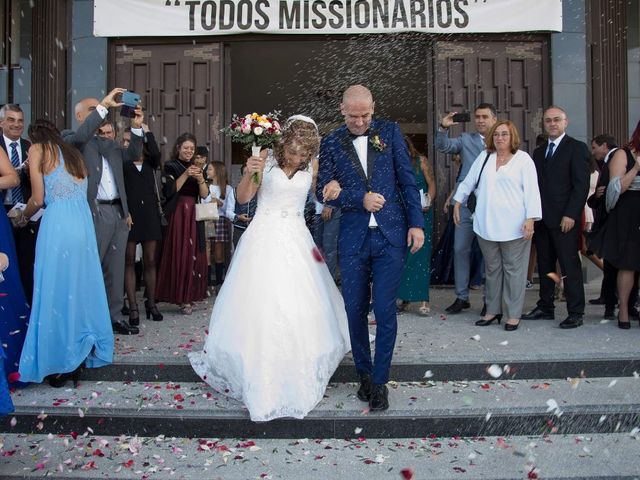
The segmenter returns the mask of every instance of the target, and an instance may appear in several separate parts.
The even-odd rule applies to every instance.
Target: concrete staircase
[[[439,313],[428,319],[409,314],[402,314],[390,389],[391,408],[385,413],[372,413],[355,395],[356,377],[349,357],[337,370],[322,402],[305,420],[282,419],[264,423],[251,422],[244,406],[210,389],[192,371],[184,354],[201,347],[211,305],[201,305],[193,317],[182,317],[165,308],[166,319],[163,323],[144,322],[140,337],[118,337],[116,362],[110,367],[86,371],[79,388],[54,389],[46,385],[35,385],[13,393],[16,413],[1,420],[0,478],[28,477],[67,478],[429,478],[640,478],[640,329],[636,323],[630,331],[617,330],[615,323],[600,320],[600,307],[590,307],[584,327],[568,332],[557,328],[557,321],[523,322],[517,332],[506,332],[500,326],[474,327],[477,311],[447,318]],[[439,312],[451,298],[449,290],[433,291],[432,309]],[[534,292],[528,292],[528,304],[533,304]],[[471,302],[480,307],[478,297]]]

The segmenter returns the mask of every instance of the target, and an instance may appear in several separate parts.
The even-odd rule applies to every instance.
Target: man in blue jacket
[[[492,104],[482,103],[475,108],[474,115],[475,133],[462,133],[459,137],[449,138],[448,131],[451,126],[458,124],[452,119],[456,112],[451,112],[441,119],[436,135],[436,149],[443,153],[460,155],[462,160],[460,171],[457,177],[453,195],[459,183],[463,181],[477,157],[485,150],[485,136],[497,120],[497,113],[495,108]],[[470,308],[469,297],[469,284],[471,265],[471,250],[475,234],[473,230],[472,214],[465,204],[460,207],[460,224],[455,226],[454,247],[454,275],[456,299],[446,310],[449,314],[459,313],[464,309]]]

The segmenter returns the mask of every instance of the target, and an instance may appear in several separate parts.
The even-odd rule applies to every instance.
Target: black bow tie
[[[363,137],[369,136],[369,130],[368,130],[364,133],[359,135],[355,134],[351,133],[353,132],[348,131],[349,135],[349,137],[353,140],[358,138]]]

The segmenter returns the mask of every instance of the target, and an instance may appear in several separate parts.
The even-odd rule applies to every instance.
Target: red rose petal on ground
[[[8,379],[10,383],[17,382],[20,378],[20,373],[18,372],[13,372],[8,375]]]
[[[410,468],[405,468],[400,471],[402,478],[406,480],[412,480],[414,477],[414,470]]]
[[[126,468],[130,468],[134,465],[134,461],[131,459],[121,464]]]
[[[324,263],[324,259],[322,254],[318,248],[316,247],[315,246],[312,250],[312,255],[315,261],[319,263]]]
[[[530,479],[537,479],[539,478],[537,473],[535,471],[535,467],[530,471],[529,470],[528,474],[527,478]]]

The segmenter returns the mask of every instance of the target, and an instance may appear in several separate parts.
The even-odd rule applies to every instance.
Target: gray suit
[[[78,128],[76,132],[66,130],[62,135],[64,140],[79,149],[83,154],[88,171],[88,185],[87,192],[88,202],[93,215],[99,252],[112,323],[119,323],[118,318],[123,305],[125,253],[128,236],[126,219],[129,214],[123,175],[123,163],[139,159],[142,153],[142,137],[132,134],[129,147],[126,151],[114,141],[98,137],[94,134],[104,120],[97,111],[93,111]],[[102,204],[97,200],[98,190],[103,171],[102,157],[109,163],[116,185],[120,202],[115,204]]]
[[[455,226],[454,249],[454,269],[455,291],[457,298],[468,301],[469,295],[469,285],[471,265],[471,249],[475,235],[470,211],[465,204],[460,207],[460,225]],[[442,153],[461,155],[462,164],[456,182],[456,190],[459,183],[463,181],[477,157],[485,148],[481,135],[477,133],[470,134],[462,133],[458,138],[448,138],[448,131],[437,130],[435,148]]]

